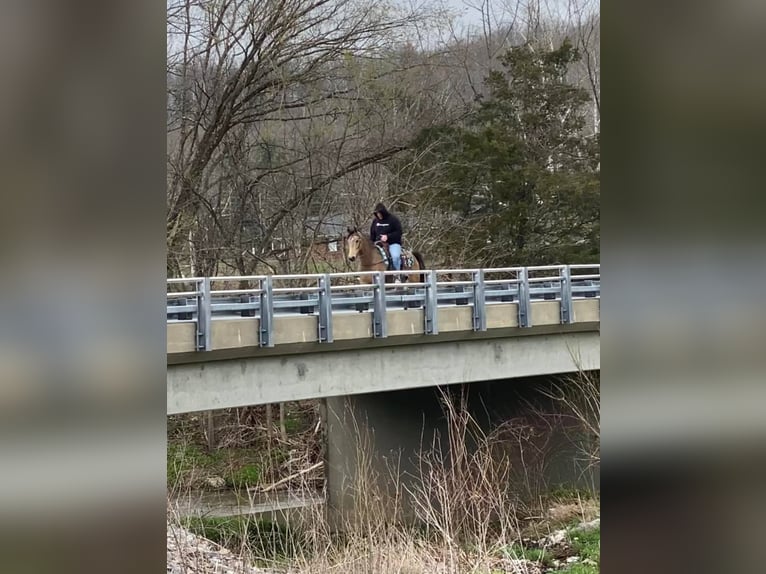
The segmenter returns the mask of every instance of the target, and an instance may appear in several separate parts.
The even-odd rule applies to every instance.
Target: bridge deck
[[[423,282],[402,287],[385,283],[385,274],[342,274],[208,278],[169,280],[167,339],[168,364],[214,360],[218,358],[368,347],[372,343],[409,344],[482,335],[513,336],[513,330],[528,334],[558,325],[564,331],[596,328],[600,321],[600,277],[598,265],[580,265],[499,269],[426,271]],[[365,275],[371,275],[372,285],[359,285]],[[185,283],[193,287],[188,291],[172,291]],[[211,284],[225,282],[224,289],[213,290]],[[245,354],[231,354],[239,349]]]

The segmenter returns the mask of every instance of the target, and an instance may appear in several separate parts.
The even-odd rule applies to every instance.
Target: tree
[[[502,69],[491,72],[486,80],[489,96],[481,101],[462,127],[447,126],[424,132],[420,147],[431,146],[431,161],[445,166],[431,184],[439,190],[433,198],[442,214],[442,239],[446,250],[468,252],[470,259],[462,264],[491,265],[514,265],[568,263],[596,259],[599,252],[599,136],[585,133],[585,103],[589,101],[588,93],[566,81],[568,68],[579,59],[579,53],[567,40],[557,48],[546,50],[528,43],[509,49],[501,59]]]
[[[223,261],[245,274],[253,271],[252,261],[264,263],[273,240],[296,228],[295,220],[311,201],[323,205],[322,194],[331,194],[334,185],[352,172],[385,161],[404,149],[400,136],[373,137],[375,125],[358,122],[362,89],[369,79],[355,73],[354,62],[376,59],[399,43],[399,35],[422,16],[371,0],[172,0],[168,6],[168,144],[167,223],[168,271],[175,276],[190,268],[197,275],[214,275]]]

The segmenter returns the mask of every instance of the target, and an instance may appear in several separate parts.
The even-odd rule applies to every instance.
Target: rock
[[[267,574],[267,572],[249,565],[239,557],[234,555],[226,549],[209,540],[195,535],[179,525],[167,523],[167,574]]]
[[[558,546],[564,544],[567,540],[568,533],[566,529],[562,529],[553,532],[546,537],[542,541],[542,546]]]
[[[600,528],[600,518],[597,518],[588,522],[582,523],[575,527],[569,530],[563,529],[554,531],[539,541],[539,545],[543,547],[550,546],[558,546],[567,545],[568,537],[576,534],[589,532]]]
[[[566,563],[571,564],[577,562],[581,561],[580,560],[579,556],[571,556],[566,558]]]
[[[206,485],[212,488],[216,489],[220,489],[226,487],[226,481],[222,477],[218,476],[212,476],[205,479]]]
[[[509,574],[542,574],[542,568],[538,563],[523,559],[508,559],[505,564],[506,570]]]
[[[575,529],[576,532],[583,532],[583,533],[592,531],[600,528],[600,518],[596,518],[590,521],[579,524]]]
[[[545,517],[549,521],[552,528],[564,526],[564,524],[570,524],[578,520],[583,521],[590,520],[599,514],[599,505],[597,501],[589,499],[579,499],[577,500],[557,502],[548,507],[545,512]]]

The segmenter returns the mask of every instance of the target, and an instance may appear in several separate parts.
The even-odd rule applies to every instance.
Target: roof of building
[[[324,217],[311,217],[306,220],[305,224],[306,228],[315,233],[319,237],[338,237],[342,235],[348,227],[348,225],[343,215],[332,215]]]

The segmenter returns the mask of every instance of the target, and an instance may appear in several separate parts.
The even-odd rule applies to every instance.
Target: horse
[[[347,229],[348,233],[345,239],[346,253],[347,259],[357,265],[357,271],[388,271],[386,260],[389,256],[382,246],[375,245],[368,235],[356,229]],[[404,282],[425,282],[425,276],[421,273],[404,273],[408,270],[426,270],[422,255],[418,252],[402,248],[402,258],[401,277]],[[361,283],[371,284],[373,279],[371,275],[365,275],[360,278]],[[386,275],[386,283],[394,282],[394,276]]]

